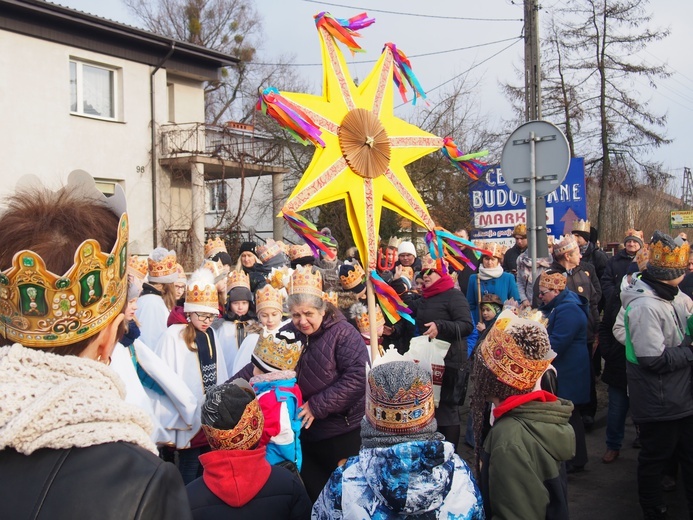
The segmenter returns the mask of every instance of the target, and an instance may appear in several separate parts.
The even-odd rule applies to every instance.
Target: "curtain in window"
[[[83,112],[87,114],[113,118],[115,117],[113,104],[113,72],[106,69],[94,67],[85,64],[82,67],[83,89]]]

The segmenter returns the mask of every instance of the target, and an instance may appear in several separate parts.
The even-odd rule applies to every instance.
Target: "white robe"
[[[137,405],[149,414],[154,424],[154,429],[151,436],[154,442],[161,445],[176,445],[176,431],[198,431],[200,427],[200,417],[197,411],[197,399],[178,375],[138,338],[133,343],[138,362],[151,378],[156,381],[166,394],[162,395],[151,389],[143,387],[131,358],[130,350],[121,344],[117,344],[112,356],[111,368],[117,372],[126,385],[126,402]]]
[[[205,395],[202,378],[202,374],[199,362],[198,353],[189,349],[181,336],[181,332],[188,325],[182,324],[174,324],[166,330],[156,347],[155,352],[184,382],[197,400],[195,415],[198,419],[198,428],[184,431],[175,431],[176,445],[179,449],[189,448],[191,439],[199,432],[199,420],[202,406],[205,399]],[[213,329],[209,327],[208,332],[214,335],[217,358],[216,366],[217,370],[217,385],[228,381],[228,376],[223,349],[219,348],[218,339]]]
[[[170,313],[162,297],[154,294],[146,294],[138,298],[136,316],[140,330],[140,338],[143,343],[151,347],[158,344],[161,337],[166,330],[167,326],[167,321]]]

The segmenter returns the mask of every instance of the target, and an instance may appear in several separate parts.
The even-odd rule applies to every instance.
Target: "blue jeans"
[[[183,480],[186,485],[202,475],[202,466],[199,460],[199,456],[203,453],[203,448],[191,448],[178,450],[178,468]]]
[[[626,390],[612,386],[608,386],[608,406],[606,436],[606,441],[607,449],[619,451],[621,448],[624,436],[625,424],[626,417],[629,409],[629,398]]]

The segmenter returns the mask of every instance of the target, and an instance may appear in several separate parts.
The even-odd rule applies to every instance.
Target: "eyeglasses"
[[[421,272],[422,277],[423,276],[430,276],[436,270],[432,269],[426,269]]]
[[[550,290],[545,290],[543,291],[539,291],[539,296],[543,296],[548,293],[552,291]]]
[[[196,312],[194,313],[201,322],[212,322],[217,316],[218,315],[212,314],[202,314],[200,313]]]

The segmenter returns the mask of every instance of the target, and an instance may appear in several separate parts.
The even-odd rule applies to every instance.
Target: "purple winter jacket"
[[[369,362],[368,349],[361,335],[345,318],[341,313],[328,305],[328,309],[319,329],[308,337],[290,323],[284,326],[281,330],[290,331],[301,341],[304,347],[296,369],[298,385],[302,393],[304,402],[308,402],[315,419],[310,428],[301,431],[301,440],[312,442],[334,437],[360,428],[360,422],[365,413],[366,366]],[[238,377],[248,380],[252,377],[252,364],[249,364],[230,379]]]

